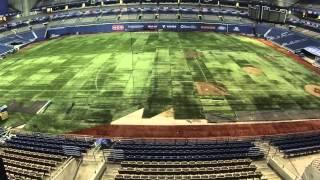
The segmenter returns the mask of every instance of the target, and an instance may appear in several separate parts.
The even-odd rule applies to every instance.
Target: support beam
[[[31,10],[30,3],[26,0],[24,0],[23,3],[23,9],[22,13],[23,11],[23,16],[27,16],[30,15],[30,8]]]

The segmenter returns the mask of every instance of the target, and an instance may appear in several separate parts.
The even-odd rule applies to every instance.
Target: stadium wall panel
[[[175,23],[163,22],[157,23],[151,22],[149,23],[129,23],[107,24],[96,24],[76,26],[70,26],[53,28],[49,29],[47,33],[47,37],[53,37],[66,35],[79,34],[101,33],[104,32],[125,32],[148,31],[174,31],[178,32],[193,31],[204,31],[229,33],[254,34],[254,25],[250,24],[243,25],[233,24],[227,24],[199,23],[195,22],[185,23]]]

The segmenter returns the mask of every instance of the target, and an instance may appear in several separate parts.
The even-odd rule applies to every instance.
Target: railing
[[[47,179],[51,180],[55,180],[63,171],[72,161],[73,159],[73,157],[69,157],[67,160],[54,171],[52,173],[51,172],[49,178]]]

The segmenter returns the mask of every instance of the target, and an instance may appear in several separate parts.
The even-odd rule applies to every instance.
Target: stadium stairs
[[[83,154],[83,158],[77,171],[77,173],[75,177],[76,180],[89,180],[102,179],[100,178],[102,175],[106,168],[106,165],[103,153],[101,150],[94,148],[95,149],[90,149],[84,156]]]

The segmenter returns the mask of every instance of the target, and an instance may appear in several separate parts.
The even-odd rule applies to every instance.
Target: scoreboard
[[[262,9],[262,20],[270,22],[279,23],[285,23],[286,18],[287,14],[287,10],[283,9],[277,10],[271,10],[270,7],[263,6]]]
[[[250,5],[248,10],[249,16],[251,19],[259,20],[260,18],[260,6],[256,5],[258,6],[252,6]]]
[[[0,0],[0,16],[3,15],[5,15],[7,13],[8,9],[8,0]]]
[[[249,10],[249,17],[252,19],[260,21],[264,21],[276,23],[285,23],[287,15],[287,10],[283,9],[272,10],[270,7],[257,5],[255,6],[249,6],[248,12]]]

